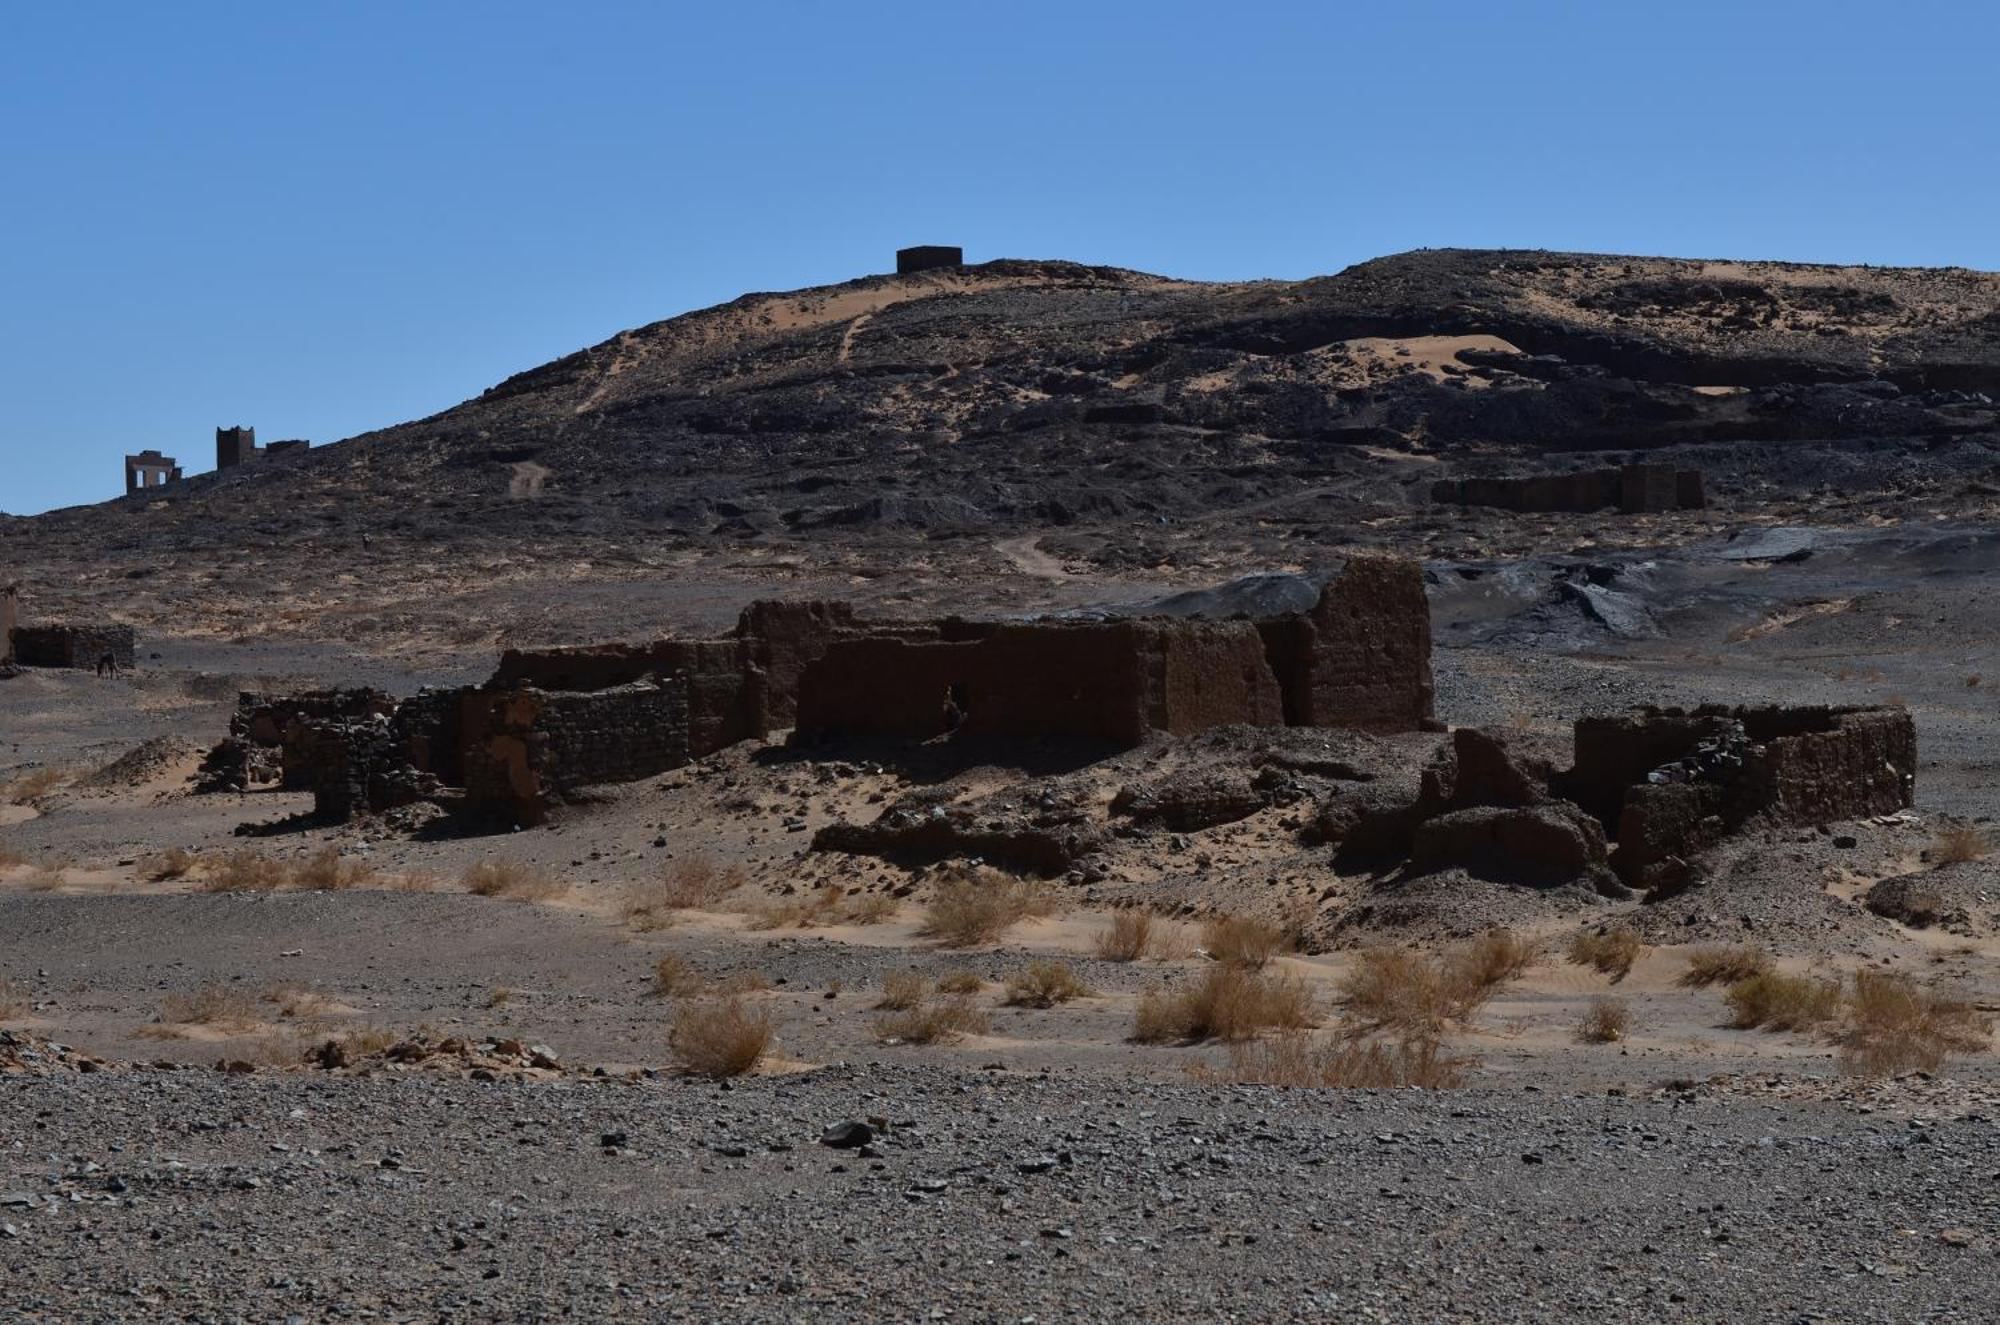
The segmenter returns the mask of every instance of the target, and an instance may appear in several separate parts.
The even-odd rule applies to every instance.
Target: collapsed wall
[[[593,691],[547,692],[529,688],[470,692],[463,697],[460,711],[464,792],[469,807],[500,812],[519,825],[541,824],[551,803],[585,786],[636,781],[685,764],[689,757],[689,690],[686,677],[675,674]]]
[[[1678,470],[1662,464],[1631,464],[1618,467],[1568,473],[1505,477],[1472,477],[1440,480],[1432,485],[1432,500],[1440,504],[1488,507],[1524,513],[1591,513],[1612,508],[1627,514],[1652,513],[1701,508],[1706,506],[1704,476],[1700,470]]]

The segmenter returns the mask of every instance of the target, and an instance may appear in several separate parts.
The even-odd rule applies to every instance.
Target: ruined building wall
[[[15,659],[14,634],[18,619],[19,602],[17,588],[12,585],[0,586],[0,664],[12,663]]]
[[[736,634],[749,643],[750,660],[763,672],[766,710],[764,718],[770,728],[780,729],[792,726],[796,720],[798,687],[805,669],[820,657],[836,639],[860,633],[865,629],[856,619],[851,604],[835,601],[794,601],[762,600],[750,604],[740,616]]]
[[[588,692],[474,691],[462,695],[458,721],[467,805],[528,826],[542,822],[553,799],[578,787],[638,780],[685,764],[689,758],[689,692],[685,677],[671,676]]]
[[[1142,648],[1141,700],[1146,727],[1180,735],[1222,725],[1282,726],[1286,722],[1282,697],[1257,628],[1249,622],[1203,623],[1139,623]]]
[[[1419,564],[1411,560],[1383,555],[1357,555],[1326,586],[1310,615],[1265,624],[1264,633],[1272,668],[1284,690],[1284,718],[1293,725],[1355,728],[1374,731],[1407,731],[1434,725],[1435,688],[1431,665],[1430,611]]]
[[[136,643],[133,627],[100,623],[83,625],[68,624],[32,627],[15,627],[12,632],[15,661],[24,666],[91,669],[108,654],[120,668],[131,668],[136,662]]]
[[[1438,480],[1432,487],[1432,500],[1442,504],[1488,507],[1524,513],[1592,513],[1612,508],[1631,515],[1705,507],[1704,477],[1699,470],[1677,470],[1667,465],[1641,463],[1595,470],[1510,477],[1472,477]]]

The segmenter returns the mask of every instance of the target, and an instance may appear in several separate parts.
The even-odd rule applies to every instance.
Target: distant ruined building
[[[959,246],[921,245],[899,249],[896,254],[898,275],[932,269],[963,266],[963,251]]]
[[[297,439],[275,441],[260,447],[256,440],[254,427],[231,426],[216,428],[216,470],[220,471],[268,458],[276,458],[302,453],[310,448],[310,441]]]
[[[183,473],[178,461],[155,450],[145,450],[138,454],[125,456],[125,489],[128,496],[147,489],[157,488],[181,479]]]

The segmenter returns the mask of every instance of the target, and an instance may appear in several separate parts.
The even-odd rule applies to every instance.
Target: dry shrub
[[[0,786],[0,799],[10,804],[24,806],[53,791],[67,779],[68,775],[63,770],[45,767],[20,775]]]
[[[1447,980],[1462,990],[1484,992],[1492,991],[1519,978],[1540,959],[1539,946],[1503,928],[1494,928],[1468,943],[1450,950],[1443,961]]]
[[[1611,1043],[1625,1039],[1631,1020],[1630,1007],[1621,999],[1601,996],[1594,999],[1575,1029],[1576,1039],[1586,1043]]]
[[[903,971],[886,974],[883,980],[881,996],[874,1005],[878,1010],[906,1011],[920,1006],[929,995],[931,988],[930,981],[918,972]]]
[[[246,1025],[256,1019],[256,1000],[243,991],[218,982],[208,982],[190,994],[170,994],[162,1000],[157,1020],[161,1023],[171,1025]]]
[[[843,914],[847,923],[859,925],[871,925],[885,922],[894,918],[899,909],[896,899],[886,894],[866,894],[849,901]]]
[[[665,997],[690,997],[701,993],[708,988],[708,979],[678,954],[663,955],[654,966],[653,987],[655,994]]]
[[[484,1005],[487,1009],[499,1009],[511,1002],[518,992],[514,988],[503,986],[496,986],[489,993]]]
[[[1213,960],[1248,969],[1260,969],[1279,953],[1292,950],[1295,944],[1284,927],[1257,918],[1230,916],[1222,916],[1206,922],[1202,931],[1202,946]]]
[[[295,887],[312,890],[339,890],[361,886],[373,880],[376,875],[375,867],[364,861],[346,859],[335,845],[328,844],[315,851],[292,870],[292,881]]]
[[[538,868],[519,862],[507,860],[480,861],[467,868],[461,878],[462,887],[472,895],[504,898],[528,902],[547,901],[563,892],[563,884]]]
[[[1128,962],[1140,960],[1148,954],[1154,942],[1155,918],[1145,911],[1130,910],[1115,914],[1108,928],[1098,934],[1094,942],[1094,949],[1097,956],[1105,960]]]
[[[144,877],[151,881],[158,882],[180,879],[194,870],[200,862],[198,857],[183,848],[173,847],[164,852],[146,857],[140,867]]]
[[[1771,957],[1756,948],[1744,945],[1733,947],[1711,946],[1696,948],[1688,954],[1688,968],[1679,978],[1678,985],[1690,988],[1703,988],[1716,984],[1736,984],[1772,970]]]
[[[1301,1030],[1315,1024],[1312,995],[1303,981],[1293,976],[1269,975],[1232,965],[1218,964],[1206,968],[1197,980],[1146,992],[1138,1006],[1132,1039],[1142,1043],[1215,1039],[1234,1041],[1249,1039],[1267,1030]]]
[[[303,984],[283,983],[266,988],[257,996],[260,1002],[274,1005],[278,1016],[286,1020],[313,1019],[325,1016],[335,1001],[328,995]]]
[[[1740,1029],[1763,1028],[1770,1031],[1813,1030],[1834,1019],[1840,1011],[1841,991],[1839,982],[1785,975],[1771,969],[1732,984],[1725,995],[1732,1012],[1731,1026]]]
[[[1006,980],[1006,1005],[1047,1008],[1079,998],[1092,996],[1093,992],[1072,967],[1065,963],[1049,961],[1036,961]]]
[[[739,1076],[754,1069],[770,1047],[775,1027],[767,1010],[749,1008],[736,996],[685,1000],[676,1011],[669,1042],[677,1066],[688,1075],[717,1079]]]
[[[384,1052],[396,1044],[409,1037],[385,1027],[363,1026],[346,1031],[335,1038],[345,1051],[349,1061]]]
[[[1227,1066],[1220,1072],[1204,1067],[1192,1073],[1200,1080],[1301,1088],[1364,1089],[1452,1089],[1463,1085],[1469,1060],[1447,1055],[1437,1040],[1423,1039],[1386,1044],[1379,1041],[1316,1042],[1302,1032],[1289,1032],[1256,1042],[1231,1046]]]
[[[1341,1002],[1352,1035],[1390,1030],[1405,1038],[1437,1038],[1451,1023],[1468,1021],[1501,986],[1520,976],[1537,957],[1534,946],[1501,929],[1432,957],[1402,947],[1365,950],[1340,984]]]
[[[740,867],[720,868],[706,856],[695,856],[670,863],[659,878],[634,884],[628,889],[625,913],[626,920],[641,931],[662,929],[671,925],[675,911],[709,909],[748,881]]]
[[[1620,928],[1603,932],[1582,931],[1573,938],[1568,950],[1568,960],[1575,964],[1589,966],[1606,975],[1615,983],[1624,979],[1646,948],[1637,932],[1627,928]]]
[[[287,871],[282,862],[246,848],[218,857],[206,857],[200,862],[204,877],[201,889],[212,892],[271,891],[285,886]]]
[[[46,892],[56,891],[62,887],[66,881],[63,868],[59,865],[38,867],[32,871],[26,880],[24,886],[31,891]]]
[[[1985,858],[1994,851],[1992,839],[1985,830],[1975,824],[1959,824],[1940,829],[1927,855],[1935,864],[1965,863]]]
[[[1940,996],[1901,976],[1863,971],[1857,972],[1843,1025],[1835,1037],[1849,1070],[1871,1075],[1892,1075],[1913,1070],[1936,1071],[1949,1054],[1980,1052],[1990,1047],[1992,1023],[1969,1003]]]
[[[21,1017],[28,1010],[29,1000],[24,988],[11,979],[0,977],[0,1021]]]
[[[894,1042],[925,1045],[955,1039],[963,1035],[983,1033],[989,1025],[985,1014],[973,1005],[968,997],[959,996],[925,1001],[914,1007],[878,1018],[875,1029],[878,1039],[885,1043]]]
[[[813,928],[842,924],[877,924],[895,913],[894,899],[879,895],[858,895],[851,898],[841,885],[828,883],[801,897],[768,903],[749,909],[748,927],[754,930],[782,928]]]
[[[926,907],[924,921],[919,933],[937,940],[944,947],[967,947],[995,942],[1015,924],[1030,917],[1054,914],[1059,906],[1053,892],[1041,885],[984,869],[961,870],[939,883]]]
[[[937,977],[936,988],[940,993],[951,994],[967,994],[976,993],[983,989],[985,984],[984,980],[973,971],[965,969],[955,969],[944,972]]]

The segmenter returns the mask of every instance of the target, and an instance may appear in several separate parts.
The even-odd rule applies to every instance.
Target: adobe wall
[[[690,750],[697,758],[745,739],[762,737],[769,730],[764,673],[754,662],[755,640],[733,638],[717,640],[658,640],[639,645],[613,644],[505,651],[488,686],[498,690],[528,686],[548,692],[589,692],[630,685],[644,679],[685,671],[688,681]],[[807,647],[802,632],[780,646],[780,656],[788,660]]]
[[[18,618],[19,601],[17,587],[10,585],[0,587],[0,664],[13,663],[15,656],[13,638]]]
[[[109,655],[120,668],[130,669],[136,662],[135,632],[131,626],[104,624],[16,627],[11,631],[15,661],[23,666],[94,669],[102,657]]]
[[[805,669],[822,655],[834,640],[864,631],[850,604],[838,601],[797,601],[760,600],[743,609],[735,633],[749,642],[750,659],[764,674],[766,712],[764,718],[770,728],[790,728],[796,720],[798,687]]]
[[[1136,622],[1142,674],[1141,706],[1147,728],[1180,735],[1222,725],[1283,726],[1285,717],[1281,691],[1267,659],[1259,630],[1250,622]]]
[[[1435,690],[1431,666],[1430,611],[1419,564],[1406,558],[1358,554],[1324,587],[1312,612],[1300,618],[1279,618],[1260,623],[1268,662],[1281,690],[1283,718],[1288,725],[1352,728],[1375,731],[1406,731],[1433,727]]]
[[[1827,711],[1832,722],[1822,729],[1776,737],[1764,743],[1762,754],[1749,760],[1743,776],[1751,797],[1767,812],[1791,823],[1818,823],[1892,813],[1909,807],[1913,802],[1917,750],[1913,718],[1902,708]],[[1757,727],[1746,721],[1754,741]]]
[[[955,684],[970,691],[985,680],[980,641],[927,641],[885,637],[863,637],[833,642],[822,656],[803,671],[797,691],[794,726],[799,735],[811,737],[869,735],[894,739],[927,740],[950,730],[945,704]]]
[[[1699,470],[1677,470],[1666,464],[1631,464],[1617,468],[1511,477],[1470,477],[1439,480],[1432,485],[1432,500],[1440,504],[1489,507],[1523,513],[1591,513],[1613,508],[1625,513],[1653,513],[1705,507],[1704,477]]]

